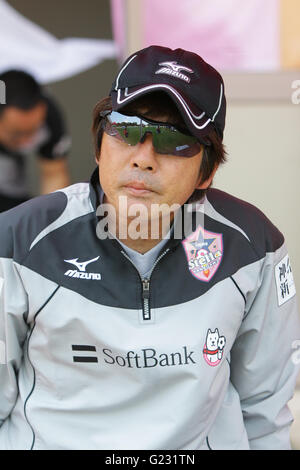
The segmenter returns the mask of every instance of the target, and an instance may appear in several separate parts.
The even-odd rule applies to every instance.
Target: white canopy
[[[116,49],[114,41],[97,39],[74,38],[58,39],[48,32],[23,16],[3,0],[0,0],[0,73],[10,69],[20,69],[32,74],[41,84],[46,84],[64,79],[88,69],[96,65],[102,61],[116,56]]]

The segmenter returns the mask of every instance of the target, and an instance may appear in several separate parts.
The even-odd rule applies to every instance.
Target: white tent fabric
[[[0,0],[0,73],[9,69],[21,69],[30,73],[42,84],[46,84],[65,79],[84,71],[96,65],[102,61],[116,56],[116,47],[114,41],[97,39],[73,38],[68,38],[59,40],[39,26],[27,19],[8,4],[4,0]]]

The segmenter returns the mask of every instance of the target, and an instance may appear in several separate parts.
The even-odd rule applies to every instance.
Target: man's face
[[[42,125],[46,117],[47,105],[43,102],[39,102],[34,108],[25,111],[12,106],[6,108],[0,117],[0,143],[9,149],[13,150],[17,150],[30,141]]]
[[[101,185],[105,195],[105,202],[113,205],[118,216],[120,196],[126,196],[128,212],[132,204],[143,204],[146,208],[150,217],[151,211],[151,206],[166,204],[170,207],[175,204],[182,206],[196,189],[202,189],[208,186],[212,178],[199,186],[200,177],[199,172],[202,159],[203,149],[195,156],[188,158],[176,156],[157,154],[152,144],[152,135],[147,135],[145,141],[134,146],[130,146],[104,133],[102,143],[99,161],[99,176]]]

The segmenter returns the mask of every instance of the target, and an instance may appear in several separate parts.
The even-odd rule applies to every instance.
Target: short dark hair
[[[131,104],[123,108],[121,112],[128,113],[142,113],[146,118],[148,116],[154,119],[161,116],[166,116],[175,127],[186,128],[183,120],[176,106],[166,93],[162,92],[155,92],[150,95],[142,96]],[[204,139],[210,143],[210,146],[205,146],[199,174],[202,176],[201,183],[208,179],[216,166],[227,161],[227,153],[224,144],[216,131],[211,131]],[[112,111],[112,105],[111,98],[107,97],[99,101],[94,108],[93,113],[93,119],[92,130],[94,145],[95,157],[97,161],[100,152],[103,130],[103,117],[99,114],[105,111]],[[201,199],[206,194],[206,189],[201,190],[195,190],[189,200],[191,202]]]
[[[33,108],[41,101],[43,101],[42,89],[38,82],[29,73],[19,70],[8,70],[0,75],[0,80],[4,82],[6,94],[6,104],[0,105],[0,117],[6,108],[12,106],[24,110],[29,110]]]

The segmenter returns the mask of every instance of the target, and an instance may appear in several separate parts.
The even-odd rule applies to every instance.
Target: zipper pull
[[[149,303],[150,295],[150,282],[148,279],[144,279],[143,281],[142,279],[142,289],[143,309],[143,316],[144,320],[148,320],[151,318],[150,313]]]
[[[143,299],[149,299],[150,297],[150,283],[148,279],[144,279],[142,282],[143,287],[143,291],[142,296],[143,294]]]

